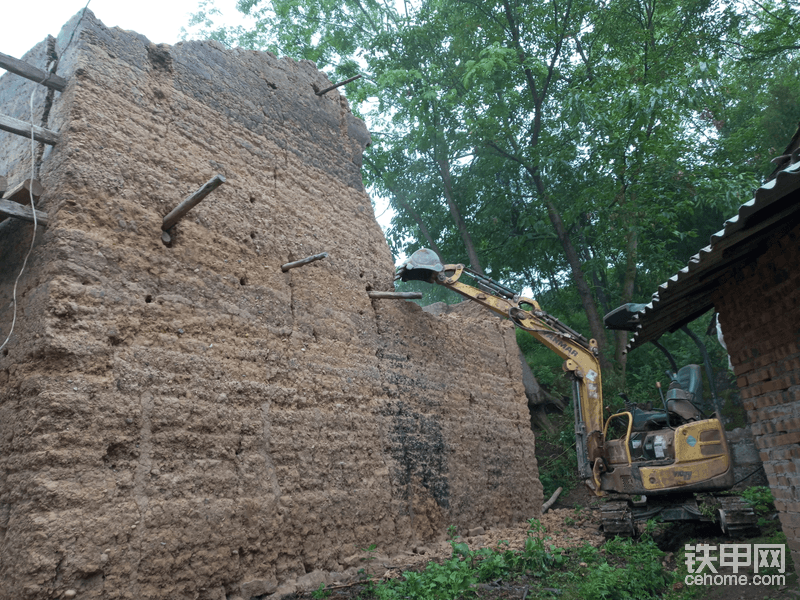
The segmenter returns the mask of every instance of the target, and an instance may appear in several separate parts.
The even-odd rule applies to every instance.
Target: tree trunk
[[[534,174],[533,178],[540,195],[545,201],[548,215],[567,258],[580,299],[588,319],[591,336],[597,341],[600,353],[598,358],[602,369],[606,371],[611,369],[612,365],[606,356],[608,345],[604,327],[589,285],[584,274],[579,256],[568,235],[559,211],[544,190],[544,185],[540,177]]]
[[[578,293],[587,316],[592,337],[597,341],[600,353],[599,358],[601,369],[608,370],[613,366],[606,356],[608,347],[606,334],[593,295],[582,268],[580,259],[569,237],[560,214],[547,191],[538,168],[517,158],[532,178],[540,198],[544,201],[551,222],[568,260]],[[525,77],[525,83],[533,103],[533,120],[528,144],[533,148],[537,148],[542,125],[543,112],[550,86],[556,73],[556,67],[565,41],[569,35],[568,23],[572,4],[568,2],[563,6],[564,12],[560,19],[562,26],[561,33],[546,64],[547,72],[542,78],[539,86],[535,76],[528,63],[528,58],[522,46],[521,36],[512,5],[509,0],[505,0],[503,4],[510,37],[510,44],[517,52],[517,56]]]
[[[489,146],[518,163],[525,169],[532,181],[538,194],[548,211],[548,215],[565,254],[583,307],[586,313],[589,324],[591,335],[598,343],[599,351],[598,359],[602,370],[610,370],[613,365],[606,355],[608,345],[604,327],[601,319],[590,287],[583,272],[581,260],[571,240],[558,210],[545,188],[544,183],[535,168],[518,157],[504,151],[495,142],[489,142]]]
[[[637,272],[636,264],[637,260],[638,240],[638,234],[637,230],[629,225],[627,236],[626,266],[622,289],[621,304],[630,303],[633,298],[635,281]],[[628,355],[624,352],[628,339],[628,332],[620,330],[616,332],[616,341],[615,358],[620,370],[623,382],[625,379],[627,360]]]
[[[465,223],[455,202],[453,195],[452,184],[449,159],[437,159],[438,164],[443,183],[444,193],[451,215],[466,249],[467,255],[469,259],[471,268],[483,276],[484,273],[482,267],[470,235]]]
[[[417,212],[405,198],[403,193],[399,190],[391,189],[390,190],[401,207],[413,218],[421,232],[427,243],[429,248],[434,251],[439,258],[440,261],[443,261],[442,254],[425,223]]]

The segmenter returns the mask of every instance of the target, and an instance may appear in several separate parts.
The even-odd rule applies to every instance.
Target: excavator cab
[[[652,409],[649,404],[643,408],[634,403],[626,402],[626,410],[632,414],[632,430],[636,432],[653,430],[676,426],[682,424],[707,418],[694,402],[699,402],[702,396],[702,384],[701,371],[699,365],[691,364],[683,367],[676,373],[667,372],[671,380],[665,399],[664,407],[659,409]]]
[[[695,363],[678,368],[673,357],[666,349],[656,344],[669,358],[672,369],[667,371],[670,381],[666,394],[662,397],[663,409],[655,410],[627,402],[625,412],[613,416],[607,421],[605,444],[609,464],[600,488],[611,492],[641,495],[647,502],[632,503],[623,501],[607,502],[602,511],[606,534],[630,535],[634,522],[658,516],[665,521],[710,521],[709,514],[714,514],[725,533],[738,534],[754,531],[756,518],[749,504],[734,496],[714,496],[710,494],[731,489],[734,483],[731,454],[719,415],[708,416],[701,410],[703,385],[701,367]],[[609,329],[633,331],[639,327],[639,315],[648,305],[628,303],[605,315],[604,322]],[[628,430],[623,432],[620,423],[628,422]],[[710,506],[701,506],[705,502],[710,502]]]

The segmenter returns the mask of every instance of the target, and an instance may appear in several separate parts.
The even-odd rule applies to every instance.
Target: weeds
[[[588,571],[579,584],[577,590],[579,598],[594,598],[608,600],[625,600],[632,599],[641,600],[658,597],[670,582],[670,577],[662,564],[664,554],[650,537],[645,534],[639,542],[617,537],[607,542],[603,547],[604,560],[597,566]]]
[[[592,598],[600,600],[644,600],[657,597],[669,587],[671,578],[662,565],[663,554],[646,534],[641,541],[617,538],[609,541],[599,550],[587,544],[580,548],[568,551],[551,544],[541,523],[531,518],[524,547],[518,551],[510,549],[508,542],[501,542],[494,548],[469,549],[466,543],[451,539],[452,557],[440,564],[432,561],[420,572],[408,571],[401,578],[382,582],[370,582],[370,587],[365,590],[366,598],[381,600],[425,599],[450,600],[475,598],[477,584],[501,580],[510,581],[523,576],[528,583],[532,578],[541,589],[558,587],[565,600]]]
[[[746,489],[741,492],[741,497],[747,501],[753,508],[755,513],[761,517],[769,513],[775,512],[774,500],[769,488],[765,486],[753,486]]]
[[[359,560],[366,562],[368,566],[369,564],[376,559],[375,553],[377,548],[377,544],[372,544],[366,548],[362,548],[361,551],[367,555]],[[365,580],[369,579],[369,574],[367,573],[367,569],[362,567],[358,570],[359,580]]]
[[[694,600],[706,596],[711,588],[701,585],[685,585],[685,578],[688,573],[684,550],[679,550],[673,558],[678,567],[674,572],[668,571],[665,553],[659,549],[652,536],[664,525],[653,520],[648,522],[638,540],[618,538],[607,541],[600,549],[588,544],[567,550],[554,546],[541,523],[534,518],[528,522],[527,536],[522,549],[514,550],[507,541],[498,542],[495,547],[472,550],[459,538],[455,527],[448,528],[451,556],[442,563],[432,562],[419,571],[406,571],[400,578],[386,581],[371,580],[362,572],[362,582],[358,597],[362,600],[465,600],[483,595],[481,584],[501,582],[514,586],[525,586],[527,600],[542,600],[557,595],[560,600],[645,600],[659,598],[674,600]],[[757,514],[765,515],[773,510],[771,496],[767,488],[750,488],[742,494],[754,507]],[[749,543],[786,544],[786,538],[779,530],[760,538],[748,540]],[[367,555],[361,559],[368,563],[375,559],[376,548],[374,544],[361,550]],[[322,586],[311,595],[315,599],[326,599],[331,592]],[[579,507],[567,519],[577,521],[585,518]],[[787,556],[787,573],[792,571],[791,559]]]

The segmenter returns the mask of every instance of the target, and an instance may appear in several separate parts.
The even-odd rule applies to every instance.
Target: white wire
[[[7,345],[13,333],[16,321],[17,313],[17,306],[16,293],[19,281],[23,273],[35,244],[37,225],[37,217],[34,202],[33,187],[33,183],[35,176],[35,151],[34,128],[34,111],[33,104],[34,96],[38,86],[34,86],[30,99],[31,150],[31,172],[30,201],[34,227],[32,237],[31,244],[24,259],[22,267],[15,281],[12,295],[13,303],[13,315],[11,328],[7,337],[0,347],[0,351]],[[66,47],[61,54],[63,56],[71,43],[77,29],[84,17],[89,4],[91,0],[88,0],[83,10],[81,16],[73,30]],[[43,83],[46,79],[48,75],[45,75],[45,79],[38,83]],[[50,70],[54,72],[56,67]]]
[[[34,129],[34,114],[33,101],[37,86],[34,86],[30,99],[31,150],[31,182],[29,187],[31,208],[34,225],[31,244],[25,256],[22,267],[15,281],[12,295],[13,301],[13,317],[10,331],[6,339],[0,347],[0,351],[7,345],[13,333],[17,316],[17,303],[16,294],[19,281],[24,271],[29,257],[33,250],[36,237],[37,219],[34,202],[33,187],[33,183],[35,176],[35,152]]]

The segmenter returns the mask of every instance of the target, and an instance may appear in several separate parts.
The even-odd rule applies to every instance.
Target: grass
[[[581,548],[566,550],[553,546],[538,520],[532,518],[523,550],[512,550],[502,542],[497,547],[472,550],[464,543],[452,538],[451,543],[451,557],[442,563],[430,562],[422,570],[405,572],[401,578],[380,582],[370,582],[359,596],[364,600],[394,600],[417,599],[458,600],[477,597],[476,585],[483,583],[501,581],[508,582],[517,581],[529,587],[528,600],[552,598],[554,593],[565,600],[576,600],[590,598],[601,600],[643,600],[660,597],[673,584],[673,576],[661,565],[664,554],[647,535],[638,540],[615,538],[598,549],[587,544]]]
[[[496,547],[472,550],[450,530],[451,555],[444,562],[430,562],[421,570],[407,571],[399,578],[383,581],[365,580],[358,596],[360,600],[462,600],[491,594],[492,587],[481,588],[481,584],[502,582],[504,586],[524,587],[527,600],[551,600],[555,597],[565,600],[645,600],[658,598],[666,600],[690,600],[707,597],[715,591],[714,587],[684,585],[684,579],[688,573],[683,549],[667,556],[650,536],[658,524],[651,522],[638,539],[616,538],[609,540],[599,548],[587,544],[578,548],[565,549],[554,546],[538,519],[530,519],[524,548],[512,551],[507,542],[499,542]],[[753,487],[741,494],[753,504],[758,515],[775,514],[768,488]],[[775,519],[765,519],[771,524],[761,537],[745,540],[749,544],[786,544],[786,539]],[[322,586],[311,595],[316,599],[326,598],[329,593]],[[372,559],[376,550],[374,545],[364,549],[366,562]],[[791,558],[787,551],[787,581],[793,577]],[[580,509],[576,509],[575,518],[580,517]]]

